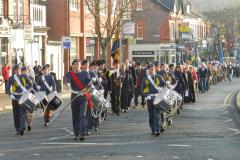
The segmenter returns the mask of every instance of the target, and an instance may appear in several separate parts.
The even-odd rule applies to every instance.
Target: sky
[[[201,7],[202,9],[202,11],[205,12],[217,10],[227,8],[229,8],[234,5],[234,2],[240,2],[240,0],[196,0],[192,0],[193,4],[193,7],[196,9],[201,12]],[[202,1],[202,3],[200,2]]]

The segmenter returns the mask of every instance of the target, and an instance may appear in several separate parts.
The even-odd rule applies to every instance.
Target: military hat
[[[136,61],[135,64],[139,66],[140,65],[141,65],[139,61]]]
[[[79,59],[75,59],[72,61],[72,65],[74,65],[74,63],[79,63],[81,61]]]
[[[170,64],[169,67],[170,69],[170,67],[174,67],[174,64]]]
[[[95,61],[95,60],[91,62],[90,65],[91,66],[97,66],[98,65],[98,61]]]
[[[21,67],[17,64],[16,63],[13,67],[13,70],[19,69]]]
[[[27,70],[28,69],[27,66],[22,66],[21,69],[21,71]]]
[[[159,61],[154,61],[154,65],[157,66],[159,65]]]
[[[97,61],[98,65],[100,65],[105,64],[107,62],[104,60],[99,60]]]
[[[154,64],[150,63],[147,65],[147,69],[154,67]]]
[[[81,65],[84,65],[88,63],[88,60],[84,59],[83,61],[82,59]]]

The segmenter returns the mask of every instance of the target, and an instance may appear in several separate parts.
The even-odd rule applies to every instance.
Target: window
[[[174,23],[171,23],[171,39],[174,39],[175,37],[175,27]]]
[[[3,4],[3,0],[0,0],[0,15],[3,16],[4,12],[3,14],[4,10],[3,6],[4,8]]]
[[[24,17],[24,14],[23,9],[24,11],[23,6],[23,0],[18,0],[18,16],[19,20],[18,18],[19,21],[23,21]]]
[[[71,41],[70,56],[70,62],[71,62],[75,59],[77,58],[77,54],[78,52],[77,48],[78,44],[77,46],[78,42],[78,39],[74,37],[71,37]]]
[[[136,34],[137,32],[137,40],[143,40],[144,30],[144,25],[143,21],[140,21],[138,22],[136,27],[137,31]]]
[[[69,6],[70,10],[75,11],[79,10],[78,9],[78,0],[69,0]]]
[[[23,9],[23,0],[13,0],[12,6],[13,20],[16,21],[23,21],[24,16]]]
[[[143,1],[141,0],[137,0],[137,6],[136,10],[138,11],[142,11],[143,9]]]

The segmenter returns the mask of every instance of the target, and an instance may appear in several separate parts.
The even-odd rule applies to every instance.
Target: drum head
[[[34,96],[38,99],[36,100],[41,101],[44,100],[46,97],[46,93],[43,91],[39,91],[34,94]]]

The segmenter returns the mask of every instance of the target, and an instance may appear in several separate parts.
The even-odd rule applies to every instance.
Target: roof
[[[175,10],[174,9],[174,6],[176,2],[176,8],[178,12],[182,7],[182,11],[183,9],[183,0],[153,0],[155,1],[159,4],[160,4],[171,11]]]

